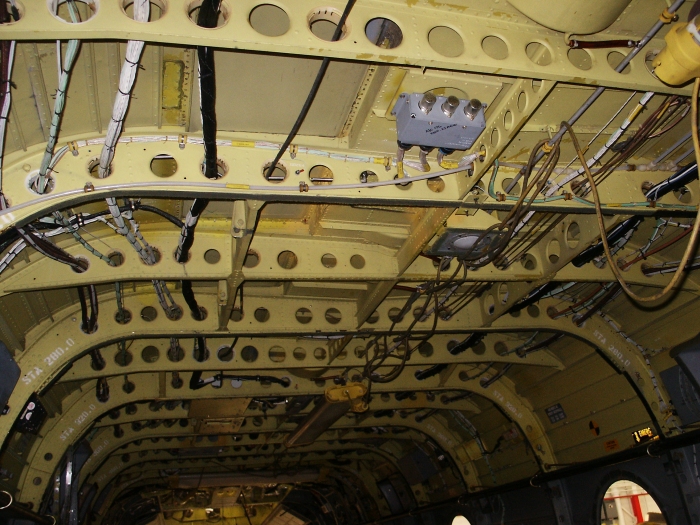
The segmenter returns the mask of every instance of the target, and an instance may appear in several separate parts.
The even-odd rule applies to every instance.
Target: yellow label
[[[253,141],[231,141],[231,146],[234,147],[255,147],[255,142]]]

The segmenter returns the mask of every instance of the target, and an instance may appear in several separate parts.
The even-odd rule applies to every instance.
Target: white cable
[[[107,178],[110,174],[110,168],[119,136],[121,132],[126,112],[129,106],[132,90],[144,45],[143,41],[130,40],[127,44],[125,59],[121,71],[118,91],[115,100],[111,119],[109,123],[104,145],[100,157],[100,163],[98,171],[99,178]],[[149,18],[150,4],[149,0],[135,0],[133,7],[135,20],[139,22],[147,22]]]
[[[112,115],[102,149],[98,171],[98,178],[107,178],[110,174],[110,168],[123,126],[123,122],[128,108],[135,79],[144,45],[144,41],[136,41],[130,40],[127,44],[125,59],[120,75],[119,87],[114,103]],[[133,231],[130,231],[114,198],[108,197],[106,201],[116,226],[117,232],[126,237],[145,263],[151,265],[155,262],[152,250],[140,235],[134,221],[131,222]],[[133,5],[135,21],[147,22],[149,18],[150,0],[136,0]]]
[[[637,93],[635,90],[630,96],[624,103],[615,113],[609,120],[588,143],[587,147],[590,147],[595,141],[624,109],[627,105]],[[565,169],[572,165],[579,157],[575,156],[564,168]]]
[[[586,164],[590,168],[615,144],[620,137],[628,128],[650,99],[654,96],[654,92],[646,92],[642,97],[636,106],[617,130],[600,149],[595,155],[588,159]],[[560,182],[551,186],[546,192],[546,196],[550,196],[557,192],[561,187],[579,176],[584,172],[584,168],[582,167],[571,174],[567,176]]]
[[[4,79],[6,84],[5,93],[2,109],[0,111],[0,195],[2,188],[2,174],[4,155],[4,145],[6,130],[6,126],[11,104],[11,82],[13,65],[14,61],[16,42],[12,41],[10,45],[10,49],[7,72],[8,78]],[[2,202],[0,202],[0,208],[5,208],[4,196],[2,198]]]
[[[0,274],[4,271],[19,253],[26,247],[26,243],[23,238],[14,244],[10,250],[0,261]]]

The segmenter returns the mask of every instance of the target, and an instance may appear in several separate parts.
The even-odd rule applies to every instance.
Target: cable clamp
[[[542,150],[546,153],[550,153],[553,149],[553,145],[552,145],[548,143],[544,143],[542,146]]]
[[[385,168],[386,171],[390,171],[392,166],[392,157],[390,156],[386,156],[383,160],[383,164]]]
[[[569,192],[564,192],[564,200],[572,200],[573,198],[573,194]]]
[[[84,187],[84,192],[87,193],[95,191],[94,185],[91,182],[87,182]]]
[[[500,193],[497,193],[497,200],[500,202],[504,202],[506,199],[506,194],[502,193],[498,192]]]
[[[299,189],[300,193],[307,192],[309,191],[309,186],[303,181],[299,183]]]
[[[649,201],[649,207],[654,208],[656,208],[656,200],[651,200],[653,201]]]
[[[295,159],[298,152],[298,145],[290,145],[289,147],[289,151],[291,159]]]
[[[180,134],[178,137],[178,145],[180,149],[184,149],[187,141],[187,138],[185,134]]]
[[[78,156],[79,152],[77,143],[75,141],[71,141],[67,143],[67,145],[73,156]]]
[[[659,19],[662,23],[667,24],[678,20],[678,15],[675,13],[670,13],[666,7],[659,17]]]

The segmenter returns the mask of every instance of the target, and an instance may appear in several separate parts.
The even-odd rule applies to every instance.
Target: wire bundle
[[[1,67],[2,71],[1,80],[2,82],[0,94],[0,209],[4,209],[6,205],[5,199],[1,192],[2,188],[2,171],[4,156],[4,144],[8,117],[11,105],[11,78],[15,54],[16,42],[4,40],[0,44],[0,58],[2,61]],[[0,2],[0,24],[4,24],[10,22],[10,14],[7,10],[7,2]],[[19,20],[19,14],[16,7],[12,1],[11,15],[14,21]]]
[[[561,138],[550,148],[545,140],[540,141],[532,150],[527,163],[522,172],[523,188],[513,207],[502,221],[484,230],[465,253],[461,253],[459,257],[471,268],[479,268],[491,263],[504,267],[517,258],[512,256],[513,246],[506,252],[510,242],[534,213],[529,210],[537,197],[543,190],[555,168],[560,156],[560,146]],[[533,176],[538,154],[544,152],[542,163]],[[554,226],[550,224],[547,232]],[[525,240],[521,240],[517,247]]]
[[[59,79],[58,88],[55,96],[54,109],[47,143],[37,179],[34,183],[36,191],[41,194],[45,192],[48,184],[47,175],[53,156],[53,151],[58,137],[58,133],[65,103],[66,95],[72,67],[80,48],[80,40],[69,40],[62,69],[59,74]],[[74,24],[79,22],[79,15],[74,0],[67,0],[67,5],[70,17]],[[57,53],[60,61],[60,46],[58,46]]]
[[[466,266],[460,261],[452,274],[444,281],[441,276],[444,266],[443,261],[439,261],[435,280],[425,283],[414,289],[396,285],[395,289],[408,290],[412,292],[400,312],[392,318],[392,324],[388,333],[373,337],[366,345],[363,353],[366,362],[361,375],[369,380],[368,396],[373,382],[388,383],[399,377],[411,355],[433,336],[440,318],[448,318],[463,308],[478,296],[478,292],[483,289],[484,284],[471,285],[460,291],[460,287],[466,283]],[[420,306],[416,307],[412,313],[413,319],[407,328],[398,333],[393,332],[397,326],[410,311],[412,307],[421,297],[425,297]],[[432,326],[426,334],[414,335],[413,330],[418,322],[427,320],[433,316]],[[429,377],[444,369],[444,365],[437,365],[425,371]],[[473,335],[467,338],[468,344],[473,346],[479,343],[480,336]],[[386,372],[380,373],[380,368],[388,368]],[[460,278],[456,278],[460,271],[464,274]]]
[[[42,234],[35,230],[33,226],[29,225],[22,228],[17,228],[17,231],[27,245],[31,246],[40,253],[48,257],[68,265],[80,274],[88,269],[88,264],[86,260],[74,257],[46,239]]]
[[[202,124],[204,151],[204,175],[211,180],[219,179],[216,136],[217,126],[215,102],[216,98],[214,48],[199,45],[197,49],[198,55],[199,84],[200,94],[200,111]],[[175,255],[177,261],[181,263],[187,262],[190,249],[194,241],[194,234],[198,219],[209,203],[208,199],[197,198],[193,202],[184,222]],[[220,0],[204,0],[200,7],[197,18],[197,23],[200,27],[211,28],[216,27],[220,8]]]
[[[98,299],[95,285],[91,284],[88,287],[88,293],[90,306],[90,310],[88,314],[88,308],[87,301],[84,289],[82,286],[78,287],[78,294],[81,307],[81,313],[82,319],[81,328],[85,333],[90,334],[95,332],[97,328],[98,310]]]
[[[144,45],[144,41],[135,41],[131,40],[127,43],[125,59],[120,75],[119,86],[113,107],[113,111],[99,160],[98,178],[107,178],[111,172],[111,166],[115,151],[129,104],[131,95]],[[113,197],[105,199],[116,226],[116,231],[125,237],[139,254],[145,263],[151,265],[155,263],[154,253],[139,233],[135,221],[130,220],[132,230],[127,226],[121,211]],[[150,0],[135,0],[133,8],[134,12],[134,19],[139,22],[148,22],[150,14]]]

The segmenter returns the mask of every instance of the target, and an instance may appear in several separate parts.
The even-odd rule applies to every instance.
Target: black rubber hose
[[[197,49],[198,55],[200,95],[200,109],[202,124],[204,151],[204,175],[209,179],[219,179],[216,138],[217,130],[216,107],[216,90],[214,48],[200,45]],[[194,241],[194,233],[199,216],[209,204],[208,199],[195,199],[189,211],[182,230],[176,253],[178,262],[182,263],[187,262],[189,251]],[[204,0],[200,7],[197,19],[197,26],[208,28],[216,28],[218,19],[220,7],[220,0]]]
[[[438,364],[424,370],[419,370],[415,372],[415,378],[418,380],[424,380],[434,376],[446,369],[449,366],[446,364]]]
[[[136,210],[147,211],[158,215],[164,218],[180,228],[182,228],[184,224],[181,220],[174,216],[160,209],[153,206],[140,204],[136,204],[135,208]]]
[[[177,250],[176,250],[178,262],[182,263],[187,262],[189,255],[189,251],[194,241],[194,235],[196,226],[200,215],[208,205],[209,201],[208,199],[195,199],[193,202],[183,225]]]
[[[331,60],[328,58],[324,58],[318,72],[315,80],[300,113],[290,132],[276,155],[274,160],[270,165],[265,176],[266,178],[270,177],[280,159],[291,143],[294,139],[305,119],[316,96]],[[340,39],[346,21],[354,5],[356,0],[348,0],[347,4],[337,25],[331,41],[334,42]]]
[[[537,302],[544,295],[552,291],[559,286],[559,283],[553,282],[549,282],[532,291],[524,298],[519,302],[512,306],[508,311],[508,313],[512,313],[517,312]]]
[[[656,201],[665,195],[673,191],[680,189],[690,182],[698,178],[698,173],[697,164],[695,163],[681,169],[667,179],[653,186],[646,194],[647,201],[651,202]]]
[[[217,151],[216,140],[217,124],[215,107],[216,95],[214,49],[206,46],[197,47],[199,67],[200,101],[205,157],[204,169],[206,178],[213,179],[218,179],[217,162]],[[220,0],[204,0],[200,7],[197,19],[197,26],[208,28],[216,28],[218,19],[220,7]]]
[[[86,298],[82,286],[79,286],[77,289],[81,310],[81,314],[82,320],[81,327],[84,332],[89,333],[89,322],[87,304]]]
[[[485,333],[475,332],[470,335],[463,341],[459,343],[449,350],[450,355],[457,355],[475,346],[481,342],[485,338]]]
[[[618,225],[608,233],[607,240],[609,245],[614,244],[630,231],[637,228],[644,218],[640,216],[633,216]],[[604,254],[604,249],[603,242],[601,241],[596,244],[589,247],[582,251],[577,257],[572,260],[572,264],[576,267],[580,267],[600,256]]]
[[[192,315],[195,320],[199,321],[203,319],[201,311],[195,297],[192,287],[192,281],[188,280],[182,280],[182,294],[190,310]]]

